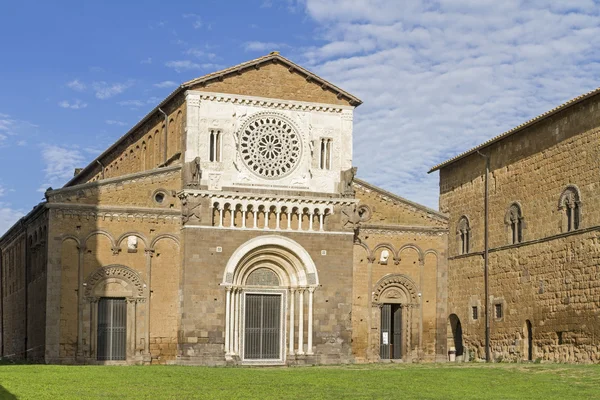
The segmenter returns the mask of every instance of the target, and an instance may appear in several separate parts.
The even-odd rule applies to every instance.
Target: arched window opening
[[[576,230],[580,228],[580,223],[581,205],[579,192],[575,186],[568,186],[563,192],[559,200],[559,208],[563,213],[563,231],[568,232]]]
[[[459,221],[457,228],[458,247],[458,252],[460,255],[464,254],[468,254],[470,250],[470,244],[471,240],[470,235],[470,225],[467,217],[463,216]]]
[[[522,213],[521,208],[518,203],[513,203],[509,208],[506,217],[505,222],[509,228],[509,244],[515,244],[523,242],[523,237],[524,219]]]

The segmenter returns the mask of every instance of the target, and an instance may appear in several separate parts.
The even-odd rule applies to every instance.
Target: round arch
[[[268,261],[286,271],[289,279],[287,283],[291,286],[318,286],[319,280],[316,266],[309,254],[300,244],[291,239],[275,235],[267,235],[254,238],[239,246],[230,258],[223,274],[222,285],[238,285],[242,282],[246,272],[258,263]]]

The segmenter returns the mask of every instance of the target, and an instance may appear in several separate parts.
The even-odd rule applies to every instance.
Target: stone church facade
[[[46,199],[0,238],[0,356],[8,358],[71,364],[108,364],[270,365],[317,364],[397,360],[408,361],[445,359],[447,350],[447,217],[355,178],[352,143],[354,110],[360,100],[276,53],[271,54],[182,84],[119,140],[60,189],[46,191]]]
[[[489,334],[491,357],[496,360],[539,360],[559,362],[600,363],[600,88],[574,99],[432,169],[440,171],[440,211],[449,216],[448,259],[448,330],[449,346],[455,346],[458,357],[466,359],[485,359],[486,303],[489,308]],[[486,302],[484,269],[485,251],[486,160],[489,160],[488,189],[488,297]]]

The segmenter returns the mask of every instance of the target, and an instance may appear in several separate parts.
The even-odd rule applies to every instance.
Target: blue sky
[[[428,168],[584,92],[600,86],[600,56],[597,45],[600,34],[600,3],[592,0],[544,1],[441,0],[437,1],[363,0],[284,0],[155,2],[109,1],[4,2],[0,16],[0,37],[4,38],[0,60],[0,234],[42,199],[44,189],[61,187],[72,175],[74,167],[83,167],[131,127],[181,82],[276,50],[362,99],[365,103],[356,110],[354,158],[360,177],[412,200],[437,208],[438,175],[426,175]]]

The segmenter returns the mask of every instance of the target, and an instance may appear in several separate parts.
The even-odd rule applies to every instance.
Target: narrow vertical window
[[[469,221],[466,216],[462,216],[458,223],[457,230],[458,247],[458,251],[459,255],[468,254],[470,250],[470,230]]]
[[[215,135],[214,131],[210,131],[210,150],[209,161],[211,162],[215,161],[215,152],[214,154],[215,146]]]
[[[215,161],[220,162],[221,160],[221,132],[219,131],[216,132],[215,151]]]
[[[331,156],[332,146],[331,139],[327,139],[326,159],[326,169],[329,170],[331,169]]]
[[[581,203],[578,189],[573,185],[569,185],[560,196],[558,209],[563,211],[564,218],[563,221],[563,232],[569,232],[580,228],[580,215]]]
[[[478,307],[476,306],[472,306],[472,319],[474,320],[478,320]]]
[[[210,139],[209,144],[210,148],[209,153],[209,162],[221,162],[221,146],[222,136],[221,131],[215,130],[210,130]]]
[[[515,244],[523,242],[523,229],[524,223],[521,209],[518,203],[513,203],[509,208],[505,218],[505,222],[508,226],[509,232],[509,244]]]
[[[326,151],[325,140],[323,139],[321,139],[320,144],[320,169],[324,169],[325,167],[325,157]]]
[[[494,305],[495,311],[495,315],[496,319],[501,319],[503,316],[503,312],[502,305],[501,303],[497,303]]]

